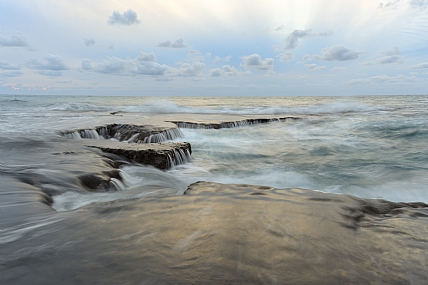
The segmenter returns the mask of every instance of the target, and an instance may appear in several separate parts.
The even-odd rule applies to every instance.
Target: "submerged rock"
[[[129,143],[123,143],[107,140],[95,140],[85,144],[89,147],[98,148],[105,152],[122,156],[139,163],[153,166],[159,169],[166,170],[171,168],[172,166],[182,164],[190,160],[190,156],[192,152],[190,143],[185,142],[173,143],[149,143],[145,144]]]
[[[230,128],[260,124],[268,123],[273,122],[280,122],[288,120],[294,120],[299,119],[299,117],[291,116],[285,116],[287,117],[269,118],[250,118],[232,121],[214,122],[216,121],[210,122],[188,121],[166,121],[176,124],[179,128],[202,129],[215,129]]]

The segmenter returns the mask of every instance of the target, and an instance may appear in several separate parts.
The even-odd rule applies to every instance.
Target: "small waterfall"
[[[191,155],[189,150],[187,149],[183,149],[179,148],[181,149],[172,150],[171,155],[169,154],[168,153],[169,165],[170,168],[179,165],[184,164],[190,162],[191,158]]]
[[[78,131],[73,131],[71,132],[63,133],[63,137],[64,136],[68,138],[77,139],[82,139],[82,138],[79,133]]]
[[[100,137],[97,131],[93,129],[84,129],[86,130],[81,130],[80,133],[81,138],[94,139],[100,139]]]
[[[298,117],[294,117],[290,116],[291,117],[271,118],[248,119],[245,119],[240,121],[236,121],[217,123],[197,123],[189,122],[169,121],[175,124],[180,128],[199,129],[212,129],[231,128],[248,126],[257,124],[261,124],[273,122],[281,122],[285,121],[289,119],[299,119]]]
[[[119,179],[115,178],[110,178],[109,184],[110,188],[111,189],[115,191],[121,191],[126,189],[126,186]]]
[[[159,143],[183,137],[183,134],[179,128],[173,128],[160,131],[149,128],[151,127],[127,125],[118,125],[114,124],[109,126],[97,127],[94,129],[84,129],[59,132],[59,134],[67,138],[80,139],[108,139],[113,138],[119,141],[138,143]]]

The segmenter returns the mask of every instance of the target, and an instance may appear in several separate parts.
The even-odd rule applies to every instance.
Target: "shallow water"
[[[129,242],[139,245],[144,238],[166,230],[143,226],[131,225],[132,233],[117,224],[129,219],[133,221],[149,207],[145,201],[163,202],[165,198],[178,199],[192,182],[205,181],[234,184],[251,184],[280,188],[300,188],[367,198],[381,198],[398,202],[418,201],[428,203],[428,96],[317,97],[181,98],[45,96],[2,96],[0,98],[0,147],[2,194],[2,246],[10,246],[2,263],[7,283],[16,284],[34,277],[28,271],[36,262],[38,270],[45,270],[53,265],[45,260],[58,252],[67,257],[52,260],[62,263],[79,257],[78,251],[73,258],[68,252],[75,248],[96,254],[111,249],[105,237],[93,232],[93,226],[111,219],[112,215],[120,215],[109,228],[121,231],[119,247],[127,247]],[[279,117],[292,114],[300,119],[226,129],[181,129],[183,136],[174,140],[190,142],[192,146],[192,158],[190,162],[165,171],[134,163],[84,146],[83,140],[64,138],[57,131],[99,126],[114,122],[140,123],[170,120],[208,121],[237,118]],[[184,252],[198,238],[209,241],[203,228],[195,231],[172,247],[172,251]],[[191,215],[210,210],[196,204],[195,208],[186,213]],[[174,220],[184,213],[175,208],[168,212]],[[120,259],[129,266],[119,251],[108,257]],[[102,240],[102,244],[88,242],[86,235]],[[125,206],[110,213],[110,206],[116,203]],[[118,171],[111,167],[118,159],[123,164]],[[96,267],[97,260],[85,255],[85,260]],[[93,181],[104,181],[101,187],[91,187]],[[256,236],[261,234],[256,226],[250,228]],[[41,278],[33,284],[45,284],[46,279]],[[125,210],[126,205],[133,205],[129,211]],[[85,280],[92,280],[88,271]],[[23,279],[16,277],[26,271]],[[50,237],[56,237],[57,241],[50,241]],[[146,276],[159,276],[152,272]],[[138,278],[129,282],[135,285]],[[109,264],[107,259],[99,264]],[[269,271],[271,277],[277,273]],[[106,281],[102,278],[94,283]]]

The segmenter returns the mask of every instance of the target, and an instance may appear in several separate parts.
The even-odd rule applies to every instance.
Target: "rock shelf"
[[[129,143],[123,143],[106,140],[92,140],[86,144],[88,147],[97,148],[105,152],[122,156],[139,163],[153,166],[159,169],[164,170],[170,169],[171,167],[188,162],[190,160],[190,156],[192,152],[190,143],[186,142],[172,143],[149,143],[145,144]]]

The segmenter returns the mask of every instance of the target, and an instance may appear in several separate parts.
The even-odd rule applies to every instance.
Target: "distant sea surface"
[[[44,282],[33,280],[28,268],[21,270],[33,258],[44,261],[61,246],[72,252],[75,240],[67,244],[27,242],[53,232],[60,232],[64,236],[73,231],[70,222],[65,225],[60,221],[69,219],[69,215],[93,207],[101,211],[105,205],[125,200],[175,196],[183,193],[187,186],[197,181],[268,186],[276,188],[298,188],[340,194],[348,194],[362,198],[379,198],[399,202],[428,202],[428,96],[306,97],[171,97],[47,96],[22,96],[0,95],[0,150],[2,201],[2,250],[5,280],[12,284],[24,281],[35,284]],[[164,117],[193,119],[214,116],[218,118],[234,116],[273,117],[292,115],[299,119],[220,129],[181,129],[182,137],[173,140],[190,142],[193,151],[190,162],[165,171],[138,164],[125,164],[120,169],[121,181],[112,179],[111,188],[100,191],[88,191],[82,184],[82,177],[88,174],[102,175],[107,169],[102,152],[85,148],[74,139],[62,137],[57,131],[76,129],[85,126],[100,126],[121,115],[135,116],[142,122]],[[9,244],[17,245],[14,252],[6,252]],[[47,206],[40,201],[53,198],[51,206]],[[98,219],[97,215],[88,213],[85,219]],[[93,252],[107,249],[101,246]]]

